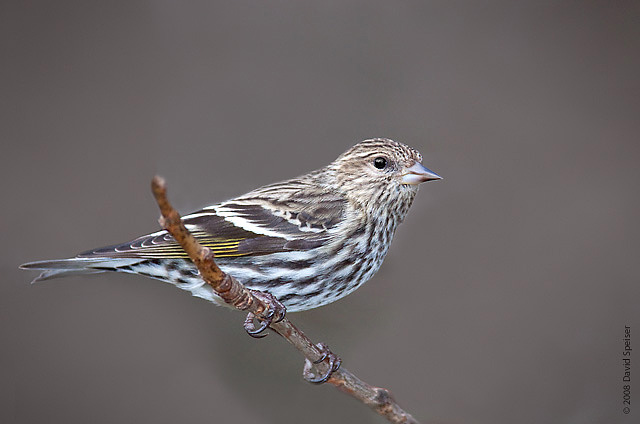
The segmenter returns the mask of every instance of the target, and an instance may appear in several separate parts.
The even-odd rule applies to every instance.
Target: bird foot
[[[268,305],[268,309],[261,315],[257,315],[251,312],[248,313],[244,323],[244,329],[249,335],[255,338],[261,338],[266,336],[265,330],[273,323],[281,322],[285,318],[286,312],[286,307],[272,295],[270,293],[256,290],[251,290],[252,294]],[[256,320],[260,322],[259,326],[256,327],[255,322]]]
[[[303,373],[303,378],[307,381],[314,384],[321,384],[327,382],[333,373],[338,370],[341,364],[341,358],[329,350],[328,346],[323,343],[316,344],[322,353],[320,358],[312,362],[308,359],[305,359],[305,363]],[[317,376],[312,370],[316,365],[325,361],[328,361],[329,368],[324,375]]]

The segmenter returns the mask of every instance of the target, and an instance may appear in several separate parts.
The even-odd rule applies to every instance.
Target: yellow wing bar
[[[251,252],[240,253],[238,250],[240,242],[244,239],[219,239],[209,235],[204,237],[197,237],[198,240],[202,245],[211,249],[216,257],[231,257],[246,256],[251,254]],[[169,258],[187,258],[188,256],[181,247],[181,246],[176,243],[171,243],[171,244],[155,246],[147,249],[143,252],[139,252],[146,257]]]

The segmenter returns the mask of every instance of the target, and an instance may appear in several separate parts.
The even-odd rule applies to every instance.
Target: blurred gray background
[[[384,422],[367,408],[332,388],[311,386],[301,379],[302,359],[275,335],[256,341],[244,335],[242,314],[216,307],[165,284],[140,277],[110,274],[29,285],[35,274],[16,269],[28,260],[60,258],[157,230],[157,210],[149,191],[150,178],[158,172],[167,178],[172,200],[185,213],[265,184],[320,168],[360,139],[385,135],[421,150],[425,164],[446,179],[423,186],[378,275],[356,293],[334,304],[292,317],[314,340],[327,342],[350,369],[370,383],[391,389],[402,406],[426,423],[626,423],[640,418],[640,230],[640,140],[640,7],[638,2],[244,2],[46,2],[6,1],[0,6],[2,239],[0,302],[0,421],[4,423],[245,422],[275,423]],[[631,325],[633,348],[632,414],[622,414],[623,326]]]

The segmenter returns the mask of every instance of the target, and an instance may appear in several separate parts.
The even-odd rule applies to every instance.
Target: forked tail
[[[42,270],[41,274],[34,279],[31,283],[62,277],[74,275],[83,275],[99,273],[109,271],[117,271],[118,267],[125,266],[140,262],[139,258],[121,258],[117,259],[111,258],[71,258],[69,259],[51,260],[31,262],[20,265],[20,269],[35,270]]]

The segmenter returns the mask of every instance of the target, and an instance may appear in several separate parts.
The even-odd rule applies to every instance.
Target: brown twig
[[[254,294],[233,277],[223,272],[215,262],[213,253],[208,248],[201,245],[185,227],[178,212],[169,203],[166,192],[166,184],[163,178],[155,176],[152,181],[152,190],[162,214],[160,221],[163,228],[167,230],[182,247],[200,271],[200,275],[224,301],[239,310],[250,312],[260,318],[271,306]],[[419,424],[412,416],[399,407],[388,390],[369,385],[344,368],[340,368],[332,373],[327,382],[335,386],[342,391],[360,400],[392,423]],[[329,361],[314,363],[324,357],[323,351],[311,342],[309,338],[286,318],[280,321],[271,323],[269,327],[288,341],[305,356],[305,373],[310,372],[313,366],[320,375],[329,373]]]

